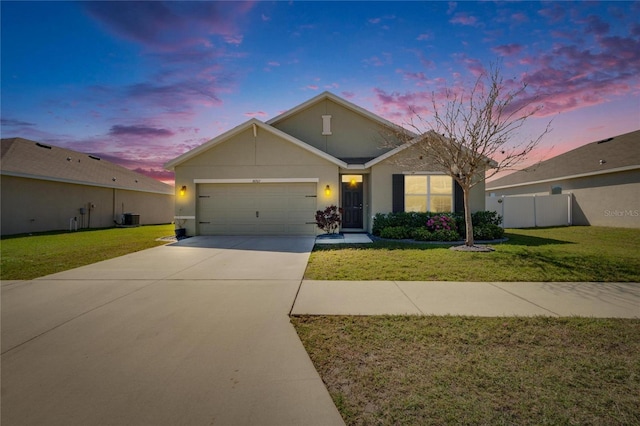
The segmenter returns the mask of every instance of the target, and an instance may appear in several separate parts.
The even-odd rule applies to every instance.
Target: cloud
[[[251,118],[260,117],[267,117],[268,115],[266,112],[262,111],[258,111],[256,112],[248,112],[244,113],[244,116],[251,117]]]
[[[457,24],[467,26],[478,26],[478,19],[474,16],[470,15],[465,12],[458,12],[448,21],[453,24]]]
[[[538,13],[541,16],[545,17],[551,24],[555,24],[564,19],[566,15],[566,10],[557,3],[551,3],[551,6],[539,10]]]
[[[108,134],[111,136],[130,136],[153,137],[164,137],[173,136],[175,133],[171,130],[140,125],[136,126],[115,125],[111,127],[111,128]]]
[[[214,35],[225,37],[228,43],[239,43],[242,39],[237,23],[254,5],[250,2],[162,2],[129,1],[125,2],[87,2],[81,3],[89,15],[119,36],[136,42],[158,51],[169,51],[195,45],[206,45],[210,36]]]
[[[14,119],[1,118],[0,120],[0,124],[1,126],[14,127],[22,127],[35,126],[35,123],[32,123]]]
[[[601,20],[597,15],[591,15],[586,18],[587,27],[586,28],[586,33],[595,34],[593,35],[602,36],[608,33],[610,28],[609,24]]]
[[[511,56],[519,54],[523,50],[523,46],[519,44],[513,43],[503,45],[492,48],[494,52],[502,56]]]

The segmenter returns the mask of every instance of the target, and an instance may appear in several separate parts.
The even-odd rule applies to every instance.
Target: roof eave
[[[234,136],[248,129],[253,126],[262,129],[282,138],[305,150],[314,154],[341,167],[346,167],[347,163],[309,145],[292,136],[257,119],[253,118],[222,134],[168,162],[164,166],[166,170],[174,170],[176,166],[186,161],[195,157],[203,152],[212,148],[215,146],[228,140]]]

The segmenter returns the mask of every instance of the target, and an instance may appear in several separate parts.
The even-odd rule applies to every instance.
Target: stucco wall
[[[371,184],[373,189],[371,199],[371,218],[377,213],[388,213],[392,211],[392,204],[393,200],[392,187],[392,174],[401,174],[406,172],[439,173],[439,168],[434,165],[430,165],[425,161],[419,169],[416,165],[409,166],[410,162],[404,164],[402,157],[415,155],[409,148],[395,156],[390,158],[372,167],[370,176]],[[470,195],[471,208],[472,212],[485,210],[485,182],[483,181],[476,184],[472,189]]]
[[[273,125],[275,127],[337,158],[376,157],[381,155],[391,148],[384,148],[384,139],[390,137],[389,131],[379,124],[328,99],[313,105],[299,113]],[[323,126],[322,115],[331,115],[331,135],[322,135]]]
[[[195,157],[175,167],[176,188],[187,187],[186,195],[176,197],[175,216],[186,218],[181,220],[189,235],[196,235],[197,188],[194,179],[277,179],[318,178],[317,208],[322,209],[331,204],[338,204],[339,186],[338,166],[263,129],[258,129],[255,138],[252,129],[248,129],[234,137],[217,145]],[[327,196],[324,190],[327,184],[331,187],[331,194]]]
[[[573,193],[572,213],[573,225],[585,225],[619,227],[640,228],[640,170],[629,171],[581,178],[560,180],[552,182],[496,190],[487,188],[487,196],[494,192],[496,196],[509,195],[549,195],[553,186],[561,186],[563,193]]]
[[[173,222],[173,195],[155,194],[133,191],[89,186],[8,176],[1,176],[1,231],[2,235],[69,229],[69,218],[78,217],[78,228],[101,228],[114,226],[114,216],[118,221],[123,212],[140,214],[140,225],[167,223]],[[84,217],[80,213],[80,207],[87,209]],[[88,204],[95,205],[89,216]]]

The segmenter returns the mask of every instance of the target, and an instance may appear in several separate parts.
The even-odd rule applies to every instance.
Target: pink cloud
[[[557,3],[551,3],[551,6],[541,9],[538,12],[539,15],[545,17],[551,23],[555,24],[564,19],[566,15],[566,10]]]
[[[517,23],[524,23],[529,21],[529,19],[527,15],[521,12],[518,12],[511,15],[511,21]]]
[[[255,112],[247,112],[243,114],[244,116],[253,118],[258,117],[267,117],[268,115],[266,112],[262,111],[259,111]]]
[[[477,26],[478,24],[478,19],[474,16],[470,15],[465,12],[459,12],[454,15],[453,18],[451,18],[449,22],[454,24],[458,24],[468,26]]]
[[[82,4],[89,15],[123,38],[138,42],[159,51],[168,51],[195,45],[206,45],[211,34],[227,37],[227,42],[236,43],[242,39],[238,32],[238,20],[252,8],[253,4],[249,2],[87,2]]]
[[[523,50],[523,46],[515,43],[508,44],[499,46],[492,48],[494,52],[502,56],[511,56],[519,54]]]

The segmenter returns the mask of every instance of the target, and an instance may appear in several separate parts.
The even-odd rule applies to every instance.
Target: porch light
[[[180,190],[180,194],[181,196],[185,196],[187,189],[188,188],[184,185],[183,185]]]
[[[331,194],[331,190],[330,185],[326,185],[325,190],[325,194],[326,196],[330,196]]]

